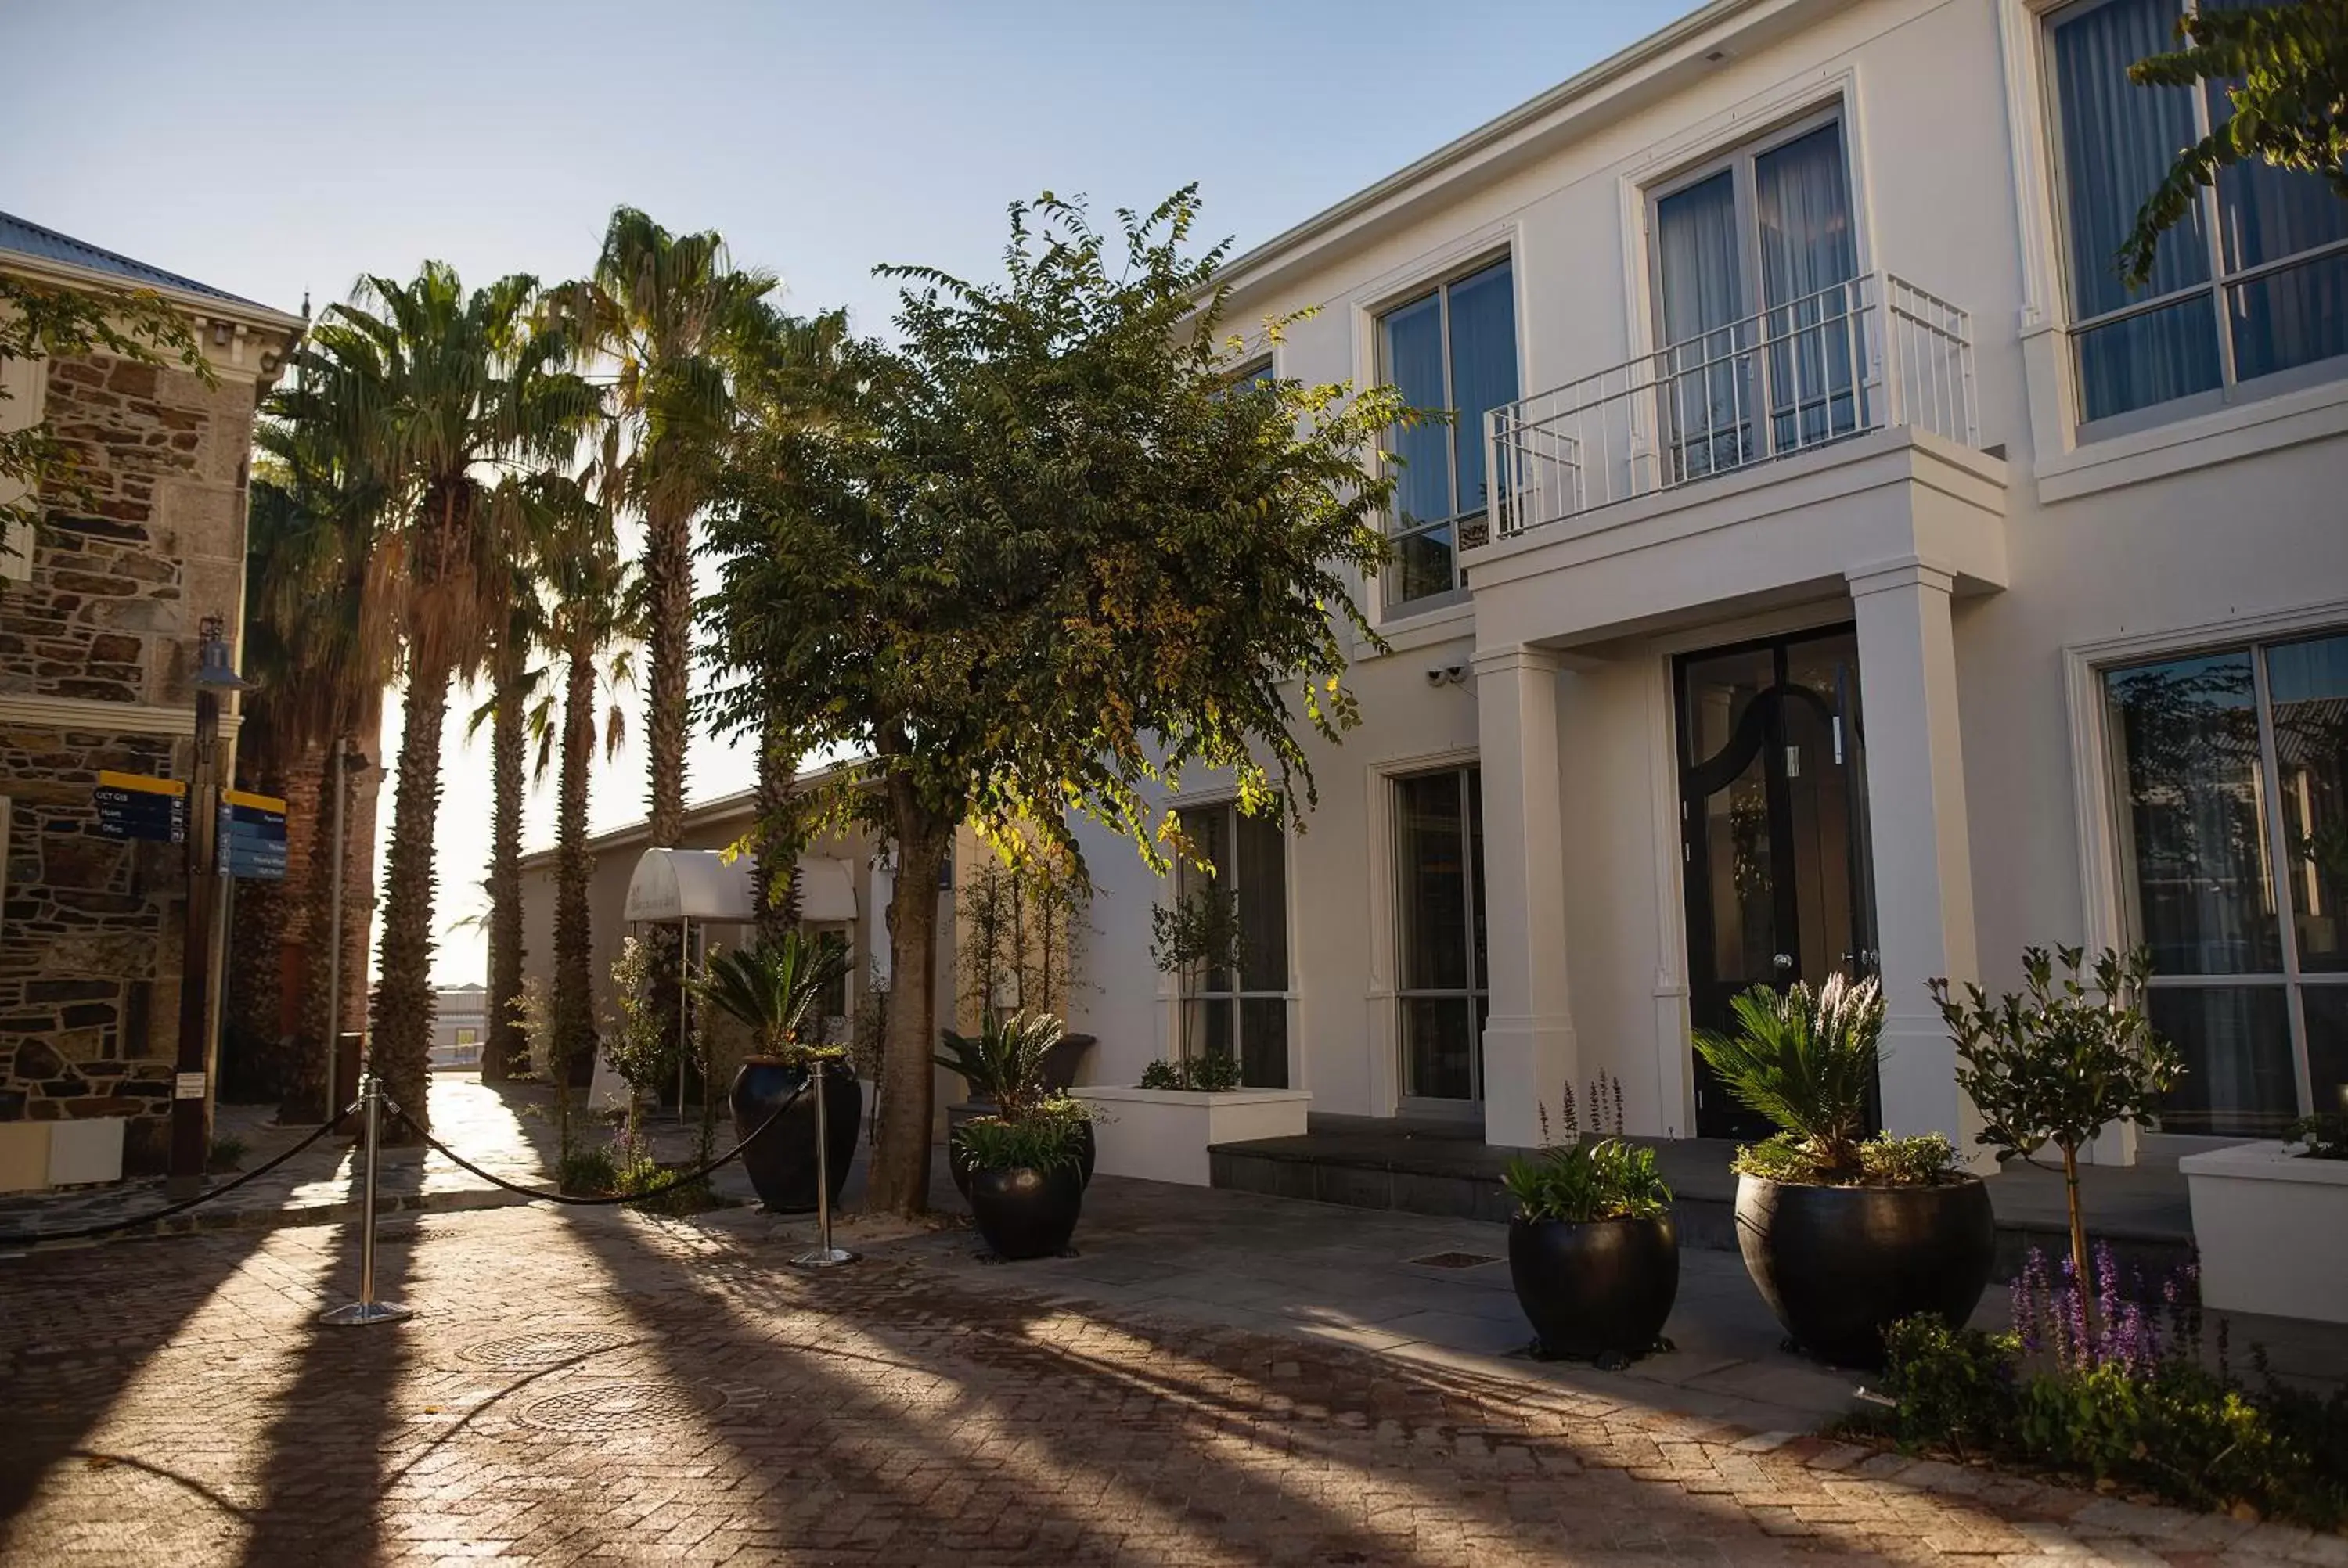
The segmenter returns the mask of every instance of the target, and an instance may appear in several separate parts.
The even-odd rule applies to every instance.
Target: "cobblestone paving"
[[[773,1223],[738,1212],[693,1223],[508,1209],[401,1221],[385,1255],[386,1291],[424,1308],[409,1325],[354,1330],[314,1327],[314,1312],[351,1289],[346,1234],[332,1225],[201,1236],[43,1255],[0,1265],[0,1560],[11,1563],[287,1564],[522,1560],[545,1563],[1368,1564],[1714,1563],[2348,1563],[2348,1539],[2188,1515],[1776,1433],[1749,1433],[1590,1391],[1409,1363],[1272,1334],[1049,1302],[1004,1266],[979,1281],[901,1255],[811,1277],[790,1270]]]

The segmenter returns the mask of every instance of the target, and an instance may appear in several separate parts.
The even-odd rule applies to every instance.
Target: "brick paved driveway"
[[[2343,1562],[2348,1541],[2187,1516],[1941,1466],[1909,1467],[1826,1445],[1666,1415],[1613,1393],[1427,1367],[1262,1333],[1047,1302],[1006,1267],[978,1282],[901,1255],[811,1278],[788,1271],[772,1223],[741,1213],[698,1223],[511,1209],[408,1221],[386,1254],[391,1289],[428,1309],[411,1325],[347,1331],[313,1327],[311,1315],[351,1288],[345,1236],[335,1226],[159,1241],[0,1263],[0,1561],[171,1564],[469,1561],[878,1563],[1411,1564],[1658,1562]]]

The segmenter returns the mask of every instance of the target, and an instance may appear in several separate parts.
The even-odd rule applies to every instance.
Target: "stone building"
[[[51,361],[0,360],[9,398],[0,404],[0,427],[42,423],[78,455],[79,493],[47,496],[35,537],[0,541],[0,1185],[45,1185],[41,1164],[53,1140],[31,1125],[125,1117],[124,1168],[159,1170],[165,1156],[178,1030],[186,867],[183,845],[101,837],[93,792],[102,769],[185,780],[191,773],[198,632],[204,617],[242,625],[247,464],[257,404],[304,325],[300,319],[0,212],[0,270],[51,287],[149,291],[185,313],[218,381],[100,354]],[[233,707],[223,722],[221,777],[233,777]]]

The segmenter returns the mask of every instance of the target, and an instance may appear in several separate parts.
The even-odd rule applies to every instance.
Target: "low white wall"
[[[2200,1254],[2202,1299],[2211,1308],[2348,1323],[2348,1162],[2291,1156],[2278,1142],[2262,1142],[2182,1158],[2178,1166],[2188,1180],[2196,1244]]]
[[[1302,1090],[1241,1090],[1215,1092],[1080,1086],[1070,1092],[1095,1111],[1096,1173],[1201,1186],[1210,1184],[1209,1144],[1303,1134],[1312,1095]]]

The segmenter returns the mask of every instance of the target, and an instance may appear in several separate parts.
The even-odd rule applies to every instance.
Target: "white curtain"
[[[1675,482],[1736,466],[1752,456],[1747,415],[1752,400],[1749,371],[1735,355],[1734,324],[1746,313],[1737,237],[1734,176],[1725,172],[1658,201],[1657,219],[1664,347],[1659,378]]]
[[[1783,451],[1852,432],[1859,425],[1854,397],[1856,290],[1849,286],[1857,270],[1840,128],[1837,123],[1821,128],[1756,159],[1755,184],[1766,335],[1768,340],[1769,401],[1774,448]]]

